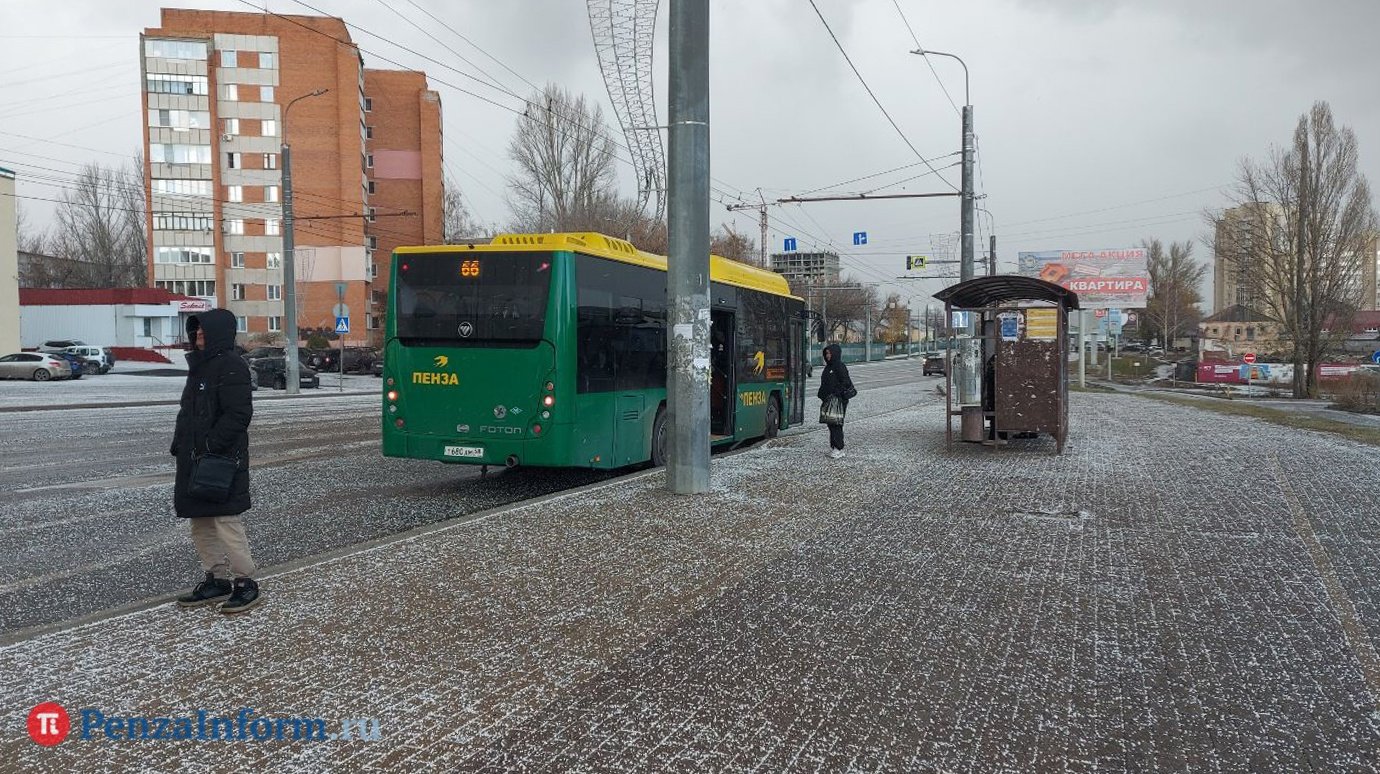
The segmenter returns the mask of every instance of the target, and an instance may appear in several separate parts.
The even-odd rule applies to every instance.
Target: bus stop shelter
[[[953,368],[946,368],[946,444],[952,445],[954,416],[960,417],[962,440],[998,446],[1011,438],[1047,434],[1055,439],[1056,453],[1062,453],[1067,436],[1069,360],[1068,311],[1080,308],[1077,295],[1065,287],[1036,278],[1017,275],[997,275],[977,278],[948,287],[934,296],[945,303],[946,319],[953,323],[955,311],[971,314],[979,343],[981,405],[954,405]]]

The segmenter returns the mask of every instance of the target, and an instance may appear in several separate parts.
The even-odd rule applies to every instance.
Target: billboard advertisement
[[[1019,273],[1052,282],[1077,293],[1082,308],[1144,308],[1150,289],[1150,284],[1147,266],[1147,251],[1143,248],[1121,248],[1092,250],[1060,250],[1019,253]]]

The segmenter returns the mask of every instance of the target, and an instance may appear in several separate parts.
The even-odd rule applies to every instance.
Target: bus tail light
[[[387,393],[387,399],[390,401],[396,401],[398,397],[398,394],[396,390],[389,390]]]
[[[544,389],[549,392],[554,391],[554,383],[551,381],[547,381],[544,386]]]
[[[547,394],[543,399],[543,405],[548,408],[554,406],[554,396]]]
[[[537,424],[532,425],[532,431],[534,435],[540,436],[542,432],[542,425],[539,423],[535,423]]]
[[[406,422],[400,417],[395,420],[395,427],[400,429],[404,427]]]

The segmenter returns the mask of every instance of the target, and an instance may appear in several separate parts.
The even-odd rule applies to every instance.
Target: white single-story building
[[[184,340],[186,316],[212,309],[211,300],[180,295],[161,288],[111,288],[99,289],[21,288],[19,292],[21,348],[34,348],[54,339],[78,339],[95,346],[128,347],[153,349],[178,346]]]

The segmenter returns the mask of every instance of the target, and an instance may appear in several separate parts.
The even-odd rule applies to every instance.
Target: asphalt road
[[[171,510],[172,461],[168,449],[176,406],[138,406],[8,413],[0,417],[0,485],[6,493],[0,506],[0,636],[13,636],[20,630],[66,621],[189,587],[201,572],[184,523]],[[510,503],[610,478],[616,474],[578,470],[521,469],[492,473],[481,481],[478,468],[381,458],[378,447],[377,396],[347,396],[258,402],[250,434],[254,508],[249,515],[251,544],[260,567],[270,567]],[[943,378],[919,377],[919,359],[854,366],[855,381],[861,393],[913,384],[930,391]],[[877,413],[897,402],[894,397],[885,402],[860,399],[850,418]],[[809,385],[804,429],[813,429],[817,377]]]

